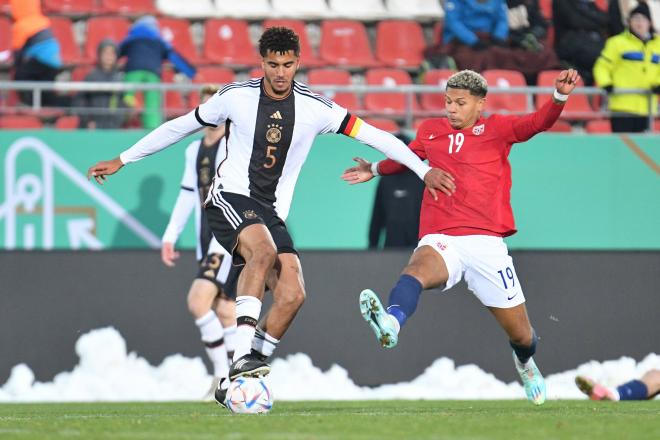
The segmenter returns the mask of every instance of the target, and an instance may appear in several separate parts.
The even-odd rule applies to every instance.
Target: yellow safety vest
[[[607,40],[604,48],[596,62],[593,70],[596,83],[599,87],[613,86],[614,88],[643,89],[649,89],[660,85],[660,36],[655,35],[651,40],[645,43],[628,30],[612,37]],[[609,107],[611,111],[631,113],[641,115],[649,115],[648,95],[634,94],[618,95],[614,94],[609,97]],[[652,100],[653,113],[657,114],[658,100],[657,95],[653,95]]]

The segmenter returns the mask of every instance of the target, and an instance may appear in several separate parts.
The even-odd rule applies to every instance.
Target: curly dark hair
[[[262,35],[259,41],[259,51],[261,56],[265,57],[269,51],[281,54],[283,54],[290,50],[293,51],[296,56],[299,56],[300,50],[299,37],[292,29],[284,27],[269,27]]]

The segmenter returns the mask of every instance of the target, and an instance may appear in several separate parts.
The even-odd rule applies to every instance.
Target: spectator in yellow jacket
[[[655,95],[651,96],[651,107],[653,115],[657,113],[658,101],[657,96],[660,92],[660,36],[655,36],[648,5],[641,3],[630,12],[627,30],[608,39],[604,48],[594,67],[595,83],[610,93],[616,88],[652,90]],[[612,94],[609,98],[609,110],[614,113],[611,118],[612,132],[641,132],[648,129],[649,103],[649,96],[642,94]]]

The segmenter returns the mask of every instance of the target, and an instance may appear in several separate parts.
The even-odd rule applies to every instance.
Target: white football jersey
[[[205,103],[199,106],[195,113],[200,124],[215,126],[224,122],[226,126],[226,157],[219,166],[207,201],[219,207],[218,192],[222,191],[244,195],[274,207],[279,217],[284,220],[288,215],[296,182],[316,136],[324,133],[337,132],[348,113],[346,109],[326,98],[312,92],[304,85],[294,82],[291,93],[284,99],[273,99],[264,92],[260,78],[249,81],[227,85]]]
[[[207,223],[202,205],[208,194],[215,171],[222,160],[226,151],[224,137],[219,142],[214,145],[203,145],[202,140],[195,140],[185,149],[185,163],[180,192],[172,212],[169,223],[163,236],[163,242],[175,243],[183,230],[192,211],[194,211],[195,221],[196,247],[196,255],[198,260],[202,259],[204,255],[212,253],[229,254],[215,239]]]

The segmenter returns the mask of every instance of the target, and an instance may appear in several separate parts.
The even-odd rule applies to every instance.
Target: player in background
[[[656,369],[652,369],[646,373],[638,380],[632,380],[614,388],[608,387],[600,384],[585,376],[577,376],[575,380],[576,384],[580,390],[592,400],[607,400],[611,401],[630,400],[649,400],[660,394],[660,370]]]
[[[235,282],[239,272],[239,267],[232,268],[231,257],[213,237],[202,205],[207,196],[215,170],[225,156],[224,133],[224,125],[216,128],[206,126],[203,138],[192,142],[185,151],[185,166],[180,190],[167,227],[162,240],[161,257],[164,264],[172,268],[179,257],[179,252],[175,251],[175,244],[193,211],[195,215],[195,230],[197,239],[196,254],[199,266],[199,271],[190,288],[187,297],[188,308],[195,320],[208,356],[213,366],[214,378],[210,393],[204,399],[213,399],[219,380],[228,376],[229,363],[234,351],[236,326],[235,311]],[[205,102],[218,91],[217,86],[203,86],[200,95],[200,102]]]
[[[455,178],[456,192],[450,196],[442,193],[436,200],[425,192],[420,217],[420,241],[398,282],[391,292],[387,309],[383,307],[377,295],[370,290],[362,291],[359,302],[362,314],[384,347],[395,347],[401,327],[416,309],[422,290],[440,287],[449,289],[465,277],[468,287],[491,312],[508,335],[516,368],[523,382],[528,400],[540,406],[545,400],[545,382],[532,357],[536,351],[537,337],[528,319],[523,292],[503,238],[516,232],[510,201],[511,173],[508,157],[512,144],[526,141],[535,135],[550,128],[558,118],[570,93],[574,90],[579,79],[577,72],[571,69],[561,72],[555,82],[554,97],[532,114],[521,116],[492,115],[485,119],[481,114],[487,95],[487,81],[476,72],[465,70],[451,76],[446,87],[446,102],[447,118],[429,119],[418,128],[416,139],[408,146],[422,159],[428,159],[431,166],[445,169]],[[391,160],[370,163],[356,157],[359,166],[347,169],[342,178],[352,184],[366,181],[379,174],[386,175],[405,171],[405,166]]]
[[[229,375],[231,380],[240,376],[269,374],[270,368],[267,360],[291,324],[303,303],[305,292],[301,264],[285,223],[298,176],[316,136],[327,133],[345,134],[375,148],[414,171],[426,184],[432,194],[454,191],[454,185],[449,174],[425,164],[397,138],[364,122],[330,100],[314,93],[293,79],[300,65],[300,49],[298,37],[290,28],[272,27],[264,32],[258,43],[265,77],[228,85],[206,102],[190,113],[163,124],[113,160],[99,162],[88,169],[88,178],[94,177],[99,184],[128,163],[136,161],[161,150],[203,127],[225,125],[227,155],[217,171],[205,205],[210,227],[219,243],[233,255],[235,265],[245,264],[237,285],[236,311],[237,325],[235,354]],[[261,311],[266,283],[273,293],[273,305],[263,317]],[[222,381],[216,393],[216,401],[224,403],[229,381]]]

